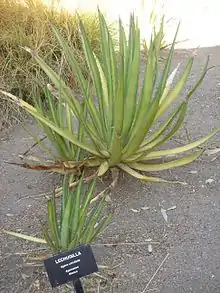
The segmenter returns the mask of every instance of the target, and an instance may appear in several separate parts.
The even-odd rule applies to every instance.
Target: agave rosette
[[[54,195],[49,199],[47,205],[48,209],[47,214],[47,223],[42,225],[42,233],[45,238],[40,238],[6,230],[1,231],[15,237],[41,244],[47,244],[50,250],[50,252],[55,253],[68,250],[76,247],[82,244],[86,244],[94,242],[109,222],[112,216],[112,213],[106,209],[106,199],[107,193],[103,193],[101,198],[97,199],[95,192],[96,179],[92,180],[86,188],[83,182],[85,176],[81,176],[79,183],[75,189],[69,188],[70,179],[67,175],[63,181],[61,200],[60,209],[58,210]]]
[[[37,119],[49,139],[57,151],[57,159],[67,163],[98,167],[98,174],[103,175],[110,167],[117,167],[141,180],[156,182],[165,182],[166,180],[144,174],[143,172],[151,172],[164,170],[185,165],[195,160],[201,155],[202,151],[199,147],[220,130],[218,129],[199,139],[186,145],[170,149],[161,150],[161,146],[172,138],[180,128],[184,120],[189,100],[197,89],[209,69],[207,60],[203,71],[191,91],[186,94],[185,99],[173,107],[174,102],[178,99],[187,81],[191,71],[194,58],[189,59],[182,73],[174,85],[172,83],[178,67],[170,74],[172,61],[178,30],[175,35],[159,79],[159,71],[158,66],[160,58],[160,51],[164,25],[162,20],[160,30],[157,34],[153,33],[147,53],[146,66],[142,83],[140,83],[140,64],[141,60],[140,31],[133,14],[130,19],[129,35],[127,39],[121,20],[119,22],[119,48],[116,49],[105,20],[101,12],[99,12],[99,18],[101,37],[100,44],[102,55],[101,61],[96,57],[89,42],[82,22],[80,20],[80,28],[86,61],[90,70],[92,83],[85,79],[79,64],[69,46],[56,29],[52,28],[63,51],[70,68],[77,79],[84,99],[80,104],[72,89],[68,87],[55,71],[50,68],[44,61],[31,50],[26,48],[44,71],[50,79],[57,91],[57,103],[54,103],[53,91],[47,90],[47,98],[48,110],[44,108],[42,100],[33,106],[11,95],[10,97]],[[184,153],[192,150],[191,154],[184,155]],[[68,172],[68,167],[64,170]]]

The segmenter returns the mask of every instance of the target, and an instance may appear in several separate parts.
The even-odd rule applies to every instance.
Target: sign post
[[[75,280],[77,281],[73,281],[73,286],[75,290],[76,293],[84,293],[84,292],[81,281],[80,280],[80,279]]]
[[[90,245],[83,245],[67,252],[61,253],[55,256],[49,258],[44,261],[44,263],[52,288],[57,287],[72,281],[74,289],[75,289],[76,293],[84,293],[84,291],[81,283],[80,278],[88,275],[98,271],[98,268]]]

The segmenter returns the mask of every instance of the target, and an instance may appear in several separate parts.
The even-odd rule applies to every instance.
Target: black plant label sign
[[[90,245],[83,245],[67,252],[61,253],[45,260],[44,263],[50,282],[52,287],[56,287],[62,285],[71,281],[74,281],[80,278],[90,274],[98,271],[98,269],[92,250]]]

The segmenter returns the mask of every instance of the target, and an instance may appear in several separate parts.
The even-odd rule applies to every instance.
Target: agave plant
[[[100,45],[102,54],[100,61],[93,52],[89,42],[82,22],[80,20],[80,30],[87,62],[91,75],[91,81],[86,80],[74,55],[67,43],[56,29],[52,28],[63,51],[68,64],[79,83],[84,101],[80,103],[72,89],[68,87],[55,71],[50,68],[46,63],[29,48],[25,48],[33,57],[50,79],[53,85],[47,92],[47,110],[41,100],[34,106],[9,94],[12,99],[37,119],[49,140],[56,149],[56,160],[50,169],[62,172],[73,172],[77,166],[87,166],[98,167],[98,175],[103,175],[110,167],[117,167],[135,177],[145,181],[160,182],[166,182],[166,180],[141,173],[143,171],[148,172],[159,171],[184,165],[193,161],[201,155],[202,150],[197,148],[208,140],[220,130],[218,129],[200,139],[183,146],[170,149],[161,150],[161,146],[175,135],[183,123],[190,99],[202,81],[209,69],[207,60],[203,71],[191,90],[185,95],[185,99],[176,105],[177,100],[189,77],[194,59],[190,58],[178,80],[172,84],[178,68],[171,72],[171,64],[178,31],[178,27],[164,65],[163,71],[159,73],[160,51],[164,25],[162,20],[159,33],[152,33],[151,41],[147,53],[146,66],[142,84],[140,80],[140,64],[141,60],[140,39],[140,30],[133,14],[131,16],[129,34],[127,38],[122,22],[119,20],[119,49],[115,47],[105,20],[101,12],[99,12],[99,20],[101,35]],[[195,151],[182,157],[176,157],[194,149]]]
[[[112,214],[109,212],[105,213],[106,203],[106,195],[103,195],[98,201],[94,192],[95,186],[95,179],[91,181],[87,189],[83,192],[84,187],[83,180],[83,175],[81,178],[76,188],[72,190],[69,187],[69,179],[66,175],[63,182],[60,210],[56,206],[55,195],[50,199],[48,201],[47,206],[48,210],[47,215],[48,220],[47,224],[42,225],[42,231],[44,238],[39,238],[4,230],[2,231],[13,236],[38,243],[47,244],[47,245],[52,253],[56,253],[74,248],[82,244],[88,244],[93,242],[99,235],[110,221]]]

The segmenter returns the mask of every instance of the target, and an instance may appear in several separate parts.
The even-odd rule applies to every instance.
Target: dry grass
[[[78,18],[76,14],[71,14],[66,11],[57,11],[43,4],[41,0],[0,0],[0,87],[16,95],[20,96],[24,99],[31,100],[36,94],[42,94],[42,85],[48,82],[46,77],[37,65],[32,59],[20,46],[27,46],[33,49],[51,66],[58,71],[65,80],[73,89],[77,87],[75,80],[66,63],[61,50],[58,46],[57,42],[49,26],[50,23],[55,26],[61,31],[64,38],[68,40],[72,48],[79,59],[83,69],[84,74],[87,75],[88,71],[82,50],[82,45],[78,28]],[[98,55],[99,51],[99,41],[100,35],[97,15],[85,13],[80,15],[84,22],[86,29],[94,50]],[[7,113],[10,115],[8,105],[0,96],[0,112]]]

